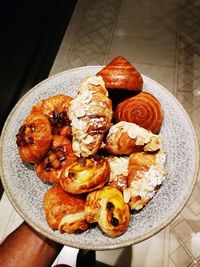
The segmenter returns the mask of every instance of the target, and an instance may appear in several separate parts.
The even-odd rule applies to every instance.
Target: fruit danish
[[[60,94],[49,97],[48,99],[43,99],[39,101],[33,106],[31,111],[32,113],[37,112],[39,112],[43,114],[48,117],[49,120],[52,128],[52,134],[57,135],[63,135],[67,137],[71,134],[71,130],[70,123],[68,116],[68,108],[70,103],[72,99],[72,97],[61,94]]]
[[[128,187],[124,191],[124,198],[126,203],[129,203],[131,210],[139,210],[143,208],[150,200],[155,194],[161,185],[166,176],[165,162],[166,158],[165,152],[161,149],[155,153],[143,152],[137,152],[130,155],[128,170],[129,168],[128,179]]]
[[[68,192],[71,193],[76,194],[80,194],[90,192],[96,189],[103,187],[106,182],[108,182],[110,173],[110,168],[108,162],[105,158],[98,156],[97,158],[97,156],[93,158],[78,158],[77,161],[69,166],[65,166],[61,174],[60,183],[63,189]]]
[[[155,151],[159,149],[160,149],[160,144],[161,140],[160,136],[156,135],[145,129],[139,126],[134,123],[124,122],[126,121],[122,121],[110,127],[108,134],[106,138],[106,144],[105,148],[110,154],[115,155],[129,155],[134,152],[139,151]]]
[[[19,131],[16,136],[18,149],[19,150],[19,154],[21,158],[24,162],[35,163],[41,160],[45,154],[48,150],[49,149],[52,138],[51,130],[51,126],[47,117],[42,114],[38,113],[34,113],[27,116],[19,130]]]
[[[43,182],[58,183],[59,183],[61,173],[64,166],[70,165],[74,162],[76,161],[77,157],[74,153],[72,149],[72,146],[71,141],[66,138],[67,137],[57,135],[53,135],[53,136],[50,148],[42,160],[35,165],[35,170],[37,175]]]
[[[116,57],[108,64],[101,70],[97,73],[97,76],[101,76],[104,79],[106,88],[113,89],[130,90],[134,91],[139,92],[142,90],[143,86],[143,80],[141,75],[124,57],[120,56],[119,56],[117,57]]]
[[[125,121],[135,123],[140,126],[156,134],[160,131],[163,121],[163,111],[160,103],[157,98],[152,95],[152,94],[146,92],[142,92],[137,95],[127,99],[118,104],[114,113],[114,118],[116,122],[123,121]]]
[[[121,235],[125,232],[128,227],[130,219],[130,210],[128,205],[124,201],[122,193],[118,189],[106,186],[101,189],[95,191],[88,194],[86,200],[85,208],[85,212],[86,220],[90,223],[97,222],[101,228],[104,233],[110,237],[116,237]]]
[[[72,143],[74,152],[78,156],[89,157],[87,156],[94,155],[98,151],[101,146],[103,137],[105,132],[109,129],[112,117],[112,102],[108,97],[108,93],[105,87],[104,81],[101,77],[91,76],[81,83],[78,94],[71,102],[69,109],[69,117],[71,121],[72,129],[72,134],[73,138]]]
[[[47,190],[46,194],[45,192],[43,203],[47,222],[50,227],[54,230],[58,230],[62,233],[66,232],[69,233],[81,232],[88,229],[88,224],[86,220],[85,221],[85,216],[84,211],[85,201],[82,197],[69,194],[62,189],[60,185],[56,185]]]

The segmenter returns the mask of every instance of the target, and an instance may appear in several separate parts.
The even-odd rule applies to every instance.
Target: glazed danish
[[[19,154],[22,160],[26,162],[33,163],[40,161],[48,150],[49,149],[52,138],[51,130],[51,126],[47,118],[43,115],[39,113],[34,113],[32,114],[31,114],[25,119],[16,136],[18,149],[19,150]]]
[[[118,189],[106,186],[101,189],[95,191],[88,194],[86,200],[85,208],[85,212],[86,220],[90,223],[97,222],[105,234],[111,237],[116,237],[121,235],[125,232],[128,227],[130,219],[130,210],[128,205],[124,201],[122,193]]]
[[[72,149],[72,146],[71,141],[66,138],[67,137],[57,135],[53,135],[53,136],[50,148],[42,160],[35,165],[35,170],[37,175],[43,182],[58,183],[59,183],[60,178],[63,167],[66,166],[70,165],[74,162],[76,161],[77,157],[74,153]]]
[[[71,134],[71,130],[70,123],[68,116],[68,108],[70,103],[72,99],[72,97],[61,94],[59,94],[50,97],[46,99],[43,99],[37,102],[32,108],[31,113],[38,112],[43,114],[48,117],[49,120],[52,128],[52,134],[57,135],[63,135],[67,137]]]
[[[116,109],[114,113],[115,122],[124,121],[135,123],[140,126],[156,134],[160,131],[163,121],[163,111],[160,103],[157,98],[152,95],[152,94],[146,92],[142,92],[137,95],[127,99],[117,105]]]
[[[74,152],[78,156],[89,157],[87,156],[94,155],[98,151],[101,146],[103,137],[105,132],[109,129],[112,117],[112,102],[108,97],[108,93],[105,87],[104,81],[101,77],[91,76],[81,83],[78,94],[71,102],[69,109],[69,117],[71,121],[73,138],[72,143]]]
[[[126,121],[122,121],[110,127],[106,140],[106,144],[105,148],[110,154],[115,155],[129,155],[134,152],[139,151],[155,151],[159,149],[160,149],[160,143],[161,141],[160,136],[156,135],[145,129],[139,126],[134,123],[124,122]]]
[[[110,168],[108,162],[105,158],[98,156],[100,157],[88,158],[78,158],[77,161],[69,166],[64,167],[62,172],[61,174],[60,183],[63,189],[68,192],[71,193],[76,194],[80,194],[93,191],[104,186],[105,183],[108,182],[110,174]]]
[[[55,185],[57,186],[52,187],[45,193],[43,203],[47,222],[50,227],[54,230],[58,230],[62,233],[65,232],[69,233],[80,232],[84,231],[88,229],[88,224],[86,220],[85,221],[85,216],[84,211],[85,201],[82,197],[69,194],[62,189],[60,185]]]

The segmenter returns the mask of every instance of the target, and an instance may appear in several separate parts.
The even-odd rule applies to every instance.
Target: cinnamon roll
[[[160,131],[163,121],[163,110],[160,103],[156,97],[149,93],[145,92],[142,92],[137,95],[127,99],[118,104],[114,113],[115,122],[124,121],[135,123],[140,126],[156,134]]]

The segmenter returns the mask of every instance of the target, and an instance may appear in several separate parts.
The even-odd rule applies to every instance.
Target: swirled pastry
[[[33,163],[40,161],[48,150],[52,139],[51,128],[50,124],[47,118],[43,115],[39,113],[35,113],[27,116],[19,130],[19,131],[16,136],[19,153],[22,160],[26,162]]]
[[[94,155],[98,151],[102,143],[102,140],[105,132],[109,129],[112,117],[112,102],[108,97],[108,93],[105,87],[104,81],[101,77],[93,76],[88,78],[83,82],[81,83],[78,94],[71,102],[69,109],[69,117],[71,121],[73,138],[72,143],[74,152],[78,156],[89,157],[87,156]]]
[[[66,232],[69,233],[80,232],[84,231],[88,229],[88,224],[86,220],[85,221],[85,216],[84,211],[85,201],[82,197],[69,194],[62,189],[60,185],[57,185],[52,187],[45,193],[43,203],[47,222],[50,227],[54,230],[58,230],[62,233]]]
[[[163,121],[163,110],[160,103],[157,98],[152,95],[152,94],[146,92],[142,92],[137,95],[127,99],[117,105],[116,109],[114,113],[115,122],[124,121],[135,123],[140,126],[156,134],[160,131]]]
[[[72,149],[72,146],[71,141],[66,138],[67,137],[57,135],[53,135],[53,137],[49,151],[46,154],[42,160],[42,161],[38,162],[35,166],[36,173],[40,179],[44,182],[57,183],[59,183],[60,177],[63,167],[64,166],[70,165],[74,162],[76,161],[77,157],[74,153]]]
[[[106,144],[105,148],[110,154],[115,155],[129,155],[134,152],[139,151],[155,151],[159,149],[160,149],[161,141],[160,136],[156,135],[145,129],[139,126],[134,123],[124,122],[126,121],[122,121],[110,127],[106,140]]]
[[[64,95],[65,94],[59,94],[50,97],[46,99],[43,99],[37,102],[32,108],[31,113],[38,112],[43,114],[48,117],[49,120],[52,127],[52,134],[57,135],[63,135],[67,137],[71,134],[71,130],[70,123],[68,116],[68,108],[70,103],[72,99],[72,97]]]
[[[143,85],[143,81],[142,77],[138,71],[123,57],[121,56],[117,56],[119,57],[116,57],[108,64],[101,70],[97,73],[97,76],[101,76],[104,80],[105,82],[106,88],[113,89],[131,90],[133,91],[140,92],[142,89]]]
[[[161,149],[155,153],[143,152],[137,152],[130,155],[129,162],[128,187],[124,191],[124,198],[126,203],[129,203],[131,210],[139,210],[143,208],[150,200],[155,194],[161,185],[166,176],[166,171],[165,166],[166,156],[164,151],[165,150]]]
[[[106,182],[108,182],[110,173],[110,168],[108,162],[105,158],[99,156],[94,158],[78,158],[77,161],[69,166],[64,167],[61,175],[60,182],[61,185],[64,190],[70,193],[76,194],[80,194],[93,191],[94,190],[103,187]]]
[[[90,223],[98,222],[98,223],[102,230],[105,234],[111,237],[115,237],[119,236],[125,232],[129,224],[130,218],[130,210],[128,205],[124,201],[122,193],[118,189],[108,186],[106,186],[101,189],[95,191],[88,194],[86,200],[85,208],[85,212],[86,220]]]
[[[111,172],[110,171],[110,176],[108,184],[109,186],[114,187],[120,190],[121,191],[123,191],[127,186],[128,169],[129,157],[125,156],[111,156],[111,155],[107,157],[107,159],[109,163]]]

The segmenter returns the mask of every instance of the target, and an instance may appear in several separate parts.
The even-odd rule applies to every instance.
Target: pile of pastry
[[[159,134],[163,121],[163,109],[157,98],[151,94],[143,91],[143,79],[139,72],[124,58],[120,56],[114,59],[94,76],[87,77],[81,82],[77,94],[74,98],[63,94],[54,95],[46,99],[42,99],[33,106],[29,114],[25,119],[16,136],[19,153],[21,159],[34,165],[37,176],[45,183],[50,183],[51,186],[45,194],[43,203],[47,221],[52,230],[58,230],[62,233],[72,233],[83,232],[92,226],[97,225],[106,236],[117,237],[124,233],[128,228],[131,216],[134,211],[138,211],[145,207],[158,190],[166,176],[165,162],[166,157],[161,136]]]

